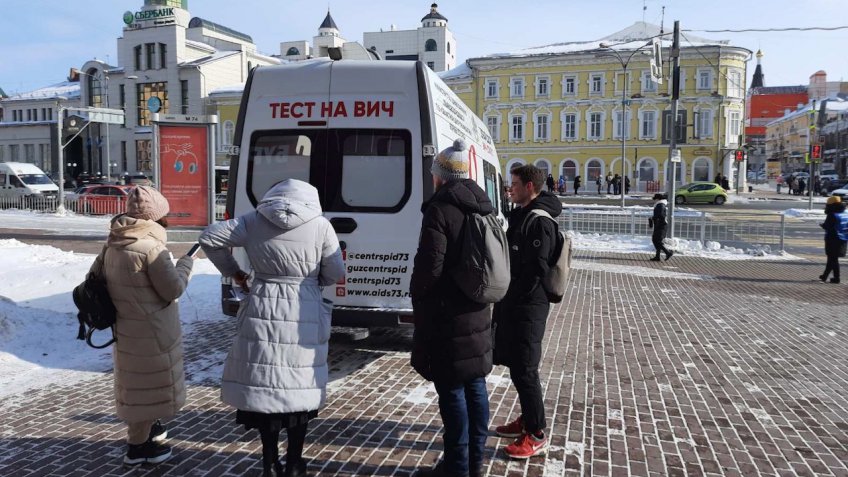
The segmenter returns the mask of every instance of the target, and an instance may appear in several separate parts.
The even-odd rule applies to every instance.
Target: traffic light
[[[817,159],[821,159],[821,152],[822,146],[820,145],[813,145],[812,148],[812,157],[814,160]]]
[[[742,162],[746,159],[746,155],[747,155],[745,151],[741,149],[737,149],[735,152],[735,160],[738,162]]]

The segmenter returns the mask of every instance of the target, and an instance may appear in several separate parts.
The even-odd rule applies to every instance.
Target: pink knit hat
[[[167,215],[169,211],[169,205],[167,199],[157,190],[148,186],[137,186],[130,191],[127,203],[127,215],[134,218],[156,221]]]

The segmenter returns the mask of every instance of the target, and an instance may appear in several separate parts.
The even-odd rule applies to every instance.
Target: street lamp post
[[[609,54],[599,55],[597,56],[608,56],[611,54],[620,62],[623,72],[623,83],[621,105],[621,120],[619,121],[621,141],[621,176],[620,180],[621,204],[621,209],[625,208],[626,158],[626,137],[630,130],[627,118],[627,87],[628,83],[627,72],[627,68],[634,55],[639,52],[646,46],[652,46],[650,42],[638,48],[637,48],[625,59],[615,50],[605,43],[600,43],[600,49],[606,50]]]

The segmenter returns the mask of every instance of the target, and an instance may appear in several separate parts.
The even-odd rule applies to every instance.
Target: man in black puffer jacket
[[[546,426],[543,398],[539,374],[542,343],[550,304],[540,280],[548,273],[560,236],[557,224],[545,217],[531,217],[525,226],[525,221],[534,209],[541,209],[555,218],[561,214],[562,206],[557,197],[541,190],[544,175],[541,170],[529,164],[512,170],[510,193],[512,201],[520,207],[511,212],[507,234],[510,247],[510,260],[511,282],[506,297],[494,307],[496,325],[495,348],[495,362],[509,367],[511,379],[518,393],[521,407],[521,415],[510,423],[496,428],[497,435],[518,439],[504,449],[508,456],[523,459],[546,452],[548,442],[544,430]]]
[[[470,179],[466,148],[460,139],[454,145],[441,152],[434,161],[431,170],[436,191],[433,197],[421,207],[424,215],[411,281],[411,292],[415,325],[411,363],[414,369],[426,379],[433,381],[439,397],[439,406],[444,428],[444,461],[432,469],[418,471],[417,476],[482,476],[484,447],[488,431],[489,407],[485,378],[492,369],[491,305],[476,303],[464,295],[448,273],[460,263],[461,235],[466,216],[472,213],[486,215],[494,212],[491,202],[484,191]]]

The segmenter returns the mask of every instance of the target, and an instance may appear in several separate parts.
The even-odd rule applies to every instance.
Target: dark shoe
[[[414,474],[414,477],[468,477],[468,474],[456,474],[448,473],[445,469],[444,471],[443,462],[441,462],[434,467],[430,469],[423,469],[418,471]]]
[[[669,251],[667,252],[666,253],[665,260],[668,261],[674,254],[674,252],[673,251]]]
[[[486,473],[484,472],[486,472],[484,467],[481,467],[477,469],[472,469],[470,473],[470,477],[485,477]]]
[[[307,465],[305,459],[300,459],[292,463],[286,463],[285,470],[281,475],[279,466],[278,468],[278,477],[284,476],[285,477],[303,477],[308,476],[307,471]]]
[[[164,442],[168,434],[167,427],[158,420],[152,425],[148,441],[159,443]]]
[[[264,468],[262,476],[265,477],[281,477],[285,475],[283,464],[279,460],[273,464],[273,469],[269,468]]]
[[[172,454],[170,447],[155,442],[149,441],[139,445],[128,444],[128,448],[127,453],[124,458],[124,463],[129,465],[148,464],[158,464],[170,458]]]
[[[836,278],[831,278],[829,283],[838,284],[840,283],[840,279]]]
[[[656,256],[650,259],[650,261],[657,261],[657,262],[661,261],[661,259],[659,255]]]
[[[819,278],[822,282],[826,282],[827,280],[827,276],[825,275],[820,275]]]

